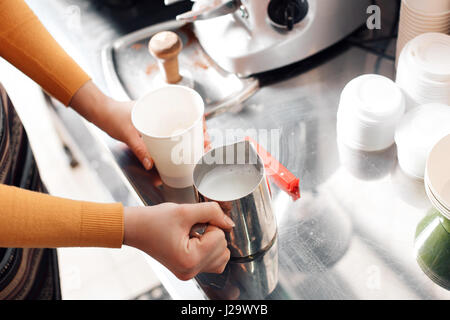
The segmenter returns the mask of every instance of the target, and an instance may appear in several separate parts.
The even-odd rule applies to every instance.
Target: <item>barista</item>
[[[51,277],[49,258],[56,252],[38,248],[75,247],[98,247],[119,248],[125,244],[141,249],[163,264],[182,280],[190,279],[200,272],[222,273],[230,255],[223,230],[229,230],[234,225],[215,202],[182,205],[167,203],[150,207],[125,207],[120,203],[96,203],[58,198],[43,193],[45,189],[40,181],[24,130],[3,87],[1,89],[0,184],[0,262],[8,250],[2,248],[24,248],[20,258],[31,267],[20,273],[12,274],[12,279],[3,279],[0,272],[0,299],[29,298],[59,298],[57,294],[44,296],[46,281],[42,281],[42,277]],[[131,110],[133,103],[116,101],[103,94],[90,78],[63,50],[50,35],[23,0],[1,0],[0,5],[0,55],[34,80],[48,93],[96,125],[114,138],[127,144],[148,171],[153,164],[140,136],[131,123]],[[201,239],[188,237],[191,227],[197,223],[208,223],[209,225]]]

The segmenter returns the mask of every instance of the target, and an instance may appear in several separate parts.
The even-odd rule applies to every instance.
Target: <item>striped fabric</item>
[[[60,299],[59,277],[56,253],[56,249],[10,248],[0,248],[0,300],[25,299],[41,300]],[[40,192],[46,192],[45,188],[41,181],[39,174],[25,131],[17,114],[3,86],[0,83],[0,183]]]

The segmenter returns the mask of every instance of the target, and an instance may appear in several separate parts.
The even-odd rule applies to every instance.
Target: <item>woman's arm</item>
[[[71,200],[52,196],[15,187],[0,184],[0,247],[86,247],[90,246],[120,248],[123,241],[124,227],[123,206],[119,203],[112,204],[98,203]]]
[[[127,144],[147,170],[151,168],[153,163],[138,133],[132,125],[130,115],[132,102],[118,102],[104,95],[72,58],[64,51],[48,32],[35,15],[23,0],[0,0],[0,55],[34,80],[46,91],[66,105],[69,105],[88,120],[92,122],[113,137]]]
[[[66,105],[68,105],[73,96],[81,86],[87,82],[90,78],[51,36],[32,11],[23,0],[0,0],[0,55],[35,81],[46,91]]]
[[[182,280],[190,279],[200,272],[222,273],[230,256],[223,230],[230,230],[234,224],[222,211],[217,203],[212,202],[180,205],[169,203],[148,207],[124,207],[119,203],[107,204],[70,200],[0,184],[0,247],[102,247],[119,248],[124,244],[138,248],[158,260]],[[201,238],[190,238],[189,234],[192,226],[198,223],[208,223],[209,226]]]

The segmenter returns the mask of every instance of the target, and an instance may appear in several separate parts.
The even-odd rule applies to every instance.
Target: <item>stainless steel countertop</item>
[[[348,81],[361,74],[377,72],[393,79],[395,72],[394,62],[357,47],[340,45],[316,59],[313,63],[285,80],[269,82],[247,101],[240,113],[225,113],[208,121],[208,127],[220,130],[234,129],[281,129],[279,161],[300,178],[302,198],[296,202],[272,184],[273,203],[278,225],[278,285],[268,299],[450,299],[450,293],[427,278],[415,261],[413,243],[415,229],[418,222],[431,206],[425,194],[422,182],[408,178],[398,167],[395,145],[385,151],[369,153],[353,151],[336,142],[336,114],[340,92]],[[110,184],[111,192],[115,199],[127,205],[154,204],[169,200],[178,202],[191,199],[188,191],[184,193],[162,187],[155,171],[145,172],[134,157],[125,147],[78,119],[72,111],[58,108],[60,115],[98,169],[99,176]],[[181,282],[149,258],[153,268],[161,275],[163,284],[175,298],[203,298],[194,281]],[[55,6],[50,11],[39,10],[38,1],[29,1],[39,14],[51,16],[65,8]],[[112,32],[99,42],[107,42],[121,34]],[[96,66],[94,80],[103,83]],[[90,53],[98,63],[99,46],[96,51]],[[82,33],[66,36],[71,41]],[[47,25],[55,30],[57,23]],[[79,132],[82,125],[89,130]]]

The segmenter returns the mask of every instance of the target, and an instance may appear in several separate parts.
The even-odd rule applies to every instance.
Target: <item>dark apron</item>
[[[42,300],[61,299],[56,249],[16,248],[0,248],[0,300],[23,299],[35,299]],[[47,192],[41,180],[26,133],[18,116],[3,86],[0,83],[0,183],[40,192]]]

